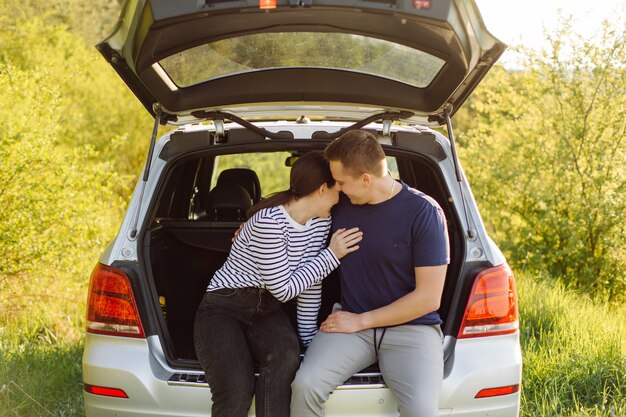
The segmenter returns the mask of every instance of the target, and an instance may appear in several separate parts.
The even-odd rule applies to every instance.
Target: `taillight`
[[[515,393],[519,391],[519,384],[512,385],[494,388],[484,389],[480,391],[476,394],[475,398],[486,398],[498,396],[507,395]]]
[[[476,276],[467,305],[461,327],[458,334],[458,338],[466,338],[506,334],[515,332],[519,329],[517,296],[514,277],[512,272],[508,265],[501,265],[482,271]]]
[[[87,331],[93,333],[141,338],[145,337],[129,278],[123,271],[98,263],[92,272],[89,290],[87,310]]]
[[[84,384],[84,390],[89,393],[97,395],[120,398],[128,398],[128,396],[123,390],[116,388],[103,387],[99,386],[95,386],[87,384]]]

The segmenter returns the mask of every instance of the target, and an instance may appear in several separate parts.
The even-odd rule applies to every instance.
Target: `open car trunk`
[[[349,120],[357,120],[385,110],[409,111],[413,122],[434,125],[445,124],[444,111],[456,112],[505,49],[505,45],[487,32],[474,0],[401,1],[397,0],[353,0],[277,1],[272,10],[262,7],[258,0],[127,0],[115,32],[96,46],[149,112],[156,116],[159,107],[164,121],[185,123],[202,118],[203,111],[230,110],[249,120],[265,119],[272,111],[280,117],[304,115],[314,108],[317,115],[344,115]]]
[[[323,149],[327,142],[322,140],[277,140],[249,143],[244,139],[231,141],[240,144],[198,147],[191,155],[187,150],[194,147],[194,141],[203,142],[202,135],[211,133],[196,132],[191,134],[174,133],[160,156],[169,160],[160,183],[155,206],[151,208],[152,216],[143,239],[144,257],[153,290],[154,309],[159,312],[161,339],[168,362],[175,368],[200,369],[194,350],[193,337],[193,323],[196,310],[214,273],[226,260],[234,233],[244,219],[242,210],[217,210],[211,207],[211,194],[221,170],[231,169],[223,164],[224,159],[234,159],[249,151],[241,160],[247,161],[278,153],[281,163],[286,154],[296,156],[312,149]],[[468,273],[460,271],[465,252],[463,235],[456,212],[453,208],[443,176],[432,156],[418,156],[414,149],[403,149],[397,146],[383,146],[387,154],[393,176],[435,198],[444,210],[447,218],[452,261],[448,269],[440,313],[446,325],[441,327],[450,335],[457,329],[464,309],[451,311],[451,302],[460,283],[468,281],[460,277]],[[323,281],[323,297],[318,323],[325,319],[335,302],[340,302],[339,273],[335,271]],[[258,165],[256,173],[261,176],[260,186],[266,186],[267,179],[284,175],[287,182],[289,169],[283,162],[280,175],[265,166]],[[423,132],[420,145],[426,149],[436,149],[434,134]],[[284,304],[285,310],[292,320],[295,329],[295,299]],[[254,171],[254,162],[250,162],[251,168],[237,169]],[[238,133],[230,131],[231,138],[239,138]],[[187,135],[182,146],[179,137]],[[376,364],[369,371],[378,371]],[[261,189],[264,196],[268,193]]]

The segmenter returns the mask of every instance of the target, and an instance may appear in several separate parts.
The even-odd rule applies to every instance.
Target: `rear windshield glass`
[[[262,194],[265,198],[270,194],[285,190],[289,188],[289,179],[291,167],[288,166],[287,162],[292,155],[288,152],[271,152],[269,153],[257,153],[235,154],[221,155],[216,157],[213,168],[213,173],[211,181],[211,189],[215,187],[220,173],[225,170],[235,168],[245,168],[254,171],[259,179]],[[386,156],[389,171],[394,178],[399,178],[396,157]]]
[[[262,195],[266,196],[273,193],[284,190],[289,188],[289,177],[290,169],[286,164],[286,160],[292,155],[287,152],[277,152],[273,153],[257,153],[237,154],[223,155],[215,157],[214,172],[212,176],[211,188],[214,188],[220,173],[225,170],[233,168],[245,168],[254,171],[259,179]]]
[[[444,65],[445,61],[424,52],[388,41],[356,35],[335,33],[325,33],[291,32],[289,33],[269,33],[249,35],[215,42],[195,47],[163,59],[159,63],[170,78],[179,87],[186,87],[215,78],[240,73],[266,69],[290,67],[308,67],[329,68],[362,72],[393,79],[418,87],[427,87]]]

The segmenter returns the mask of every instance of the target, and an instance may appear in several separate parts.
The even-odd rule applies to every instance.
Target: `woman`
[[[338,201],[338,190],[332,177],[328,162],[321,151],[313,151],[302,156],[291,169],[289,190],[277,193],[252,207],[248,214],[249,218],[235,239],[227,261],[214,275],[196,314],[194,336],[196,352],[205,372],[212,394],[212,417],[246,417],[254,394],[257,417],[289,417],[292,381],[300,361],[298,340],[289,321],[280,304],[298,296],[298,333],[303,344],[308,344],[317,330],[316,319],[320,304],[322,279],[339,265],[339,259],[359,248],[355,245],[363,238],[358,229],[339,230],[332,235],[329,246],[325,247],[331,225],[330,210]],[[260,372],[255,384],[255,364]]]

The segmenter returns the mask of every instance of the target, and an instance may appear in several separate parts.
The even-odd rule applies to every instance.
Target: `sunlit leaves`
[[[462,158],[487,224],[516,267],[544,271],[567,284],[596,296],[619,300],[626,296],[626,200],[623,196],[626,186],[626,61],[625,32],[606,25],[598,43],[577,36],[566,23],[550,37],[552,48],[538,53],[527,51],[526,70],[514,72],[498,68],[487,76],[457,120]]]
[[[119,225],[135,177],[144,159],[151,126],[150,118],[99,55],[96,50],[62,24],[52,24],[47,16],[23,18],[18,7],[9,7],[0,1],[0,119],[0,286],[1,319],[17,319],[42,303],[48,314],[61,314],[61,310],[73,310],[82,304],[90,270],[107,241],[112,238]],[[49,297],[64,301],[55,305]]]

